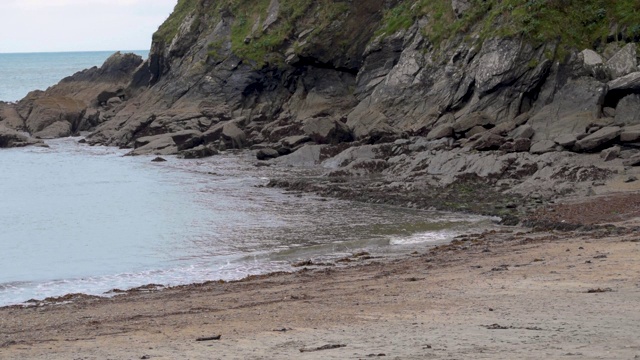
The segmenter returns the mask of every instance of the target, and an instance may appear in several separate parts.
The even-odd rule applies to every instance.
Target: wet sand
[[[452,244],[431,248],[397,259],[353,256],[347,266],[309,266],[294,274],[272,274],[230,283],[212,283],[179,287],[160,291],[132,291],[111,299],[79,298],[74,301],[23,308],[16,307],[0,309],[0,359],[364,359],[375,358],[398,359],[507,359],[573,358],[578,359],[631,359],[640,357],[640,236],[632,225],[640,223],[631,217],[625,219],[625,228],[601,227],[585,232],[535,231],[511,228],[457,239]],[[220,340],[196,340],[220,335]],[[557,217],[561,208],[550,213]]]

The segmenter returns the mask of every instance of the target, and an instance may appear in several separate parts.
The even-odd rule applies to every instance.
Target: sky
[[[96,51],[146,50],[150,48],[152,35],[173,9],[178,0],[0,0],[0,53],[31,52]]]

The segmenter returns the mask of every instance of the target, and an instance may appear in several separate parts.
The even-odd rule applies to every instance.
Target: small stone
[[[629,183],[637,181],[639,179],[635,176],[631,176],[627,177],[624,181],[625,183]]]
[[[161,157],[157,157],[151,160],[153,162],[166,162],[167,160]]]

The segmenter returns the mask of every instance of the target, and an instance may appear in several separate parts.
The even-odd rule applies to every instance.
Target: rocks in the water
[[[231,122],[222,123],[216,125],[202,134],[202,139],[205,144],[211,143],[220,140],[226,149],[240,149],[248,145],[246,133],[241,129],[238,126],[235,122],[231,121]]]
[[[49,96],[47,97],[38,98],[31,103],[31,109],[28,116],[25,121],[27,127],[30,133],[37,137],[46,138],[66,137],[71,134],[73,126],[79,123],[87,107],[85,103],[79,100],[70,97],[62,96]]]
[[[12,129],[6,127],[0,124],[0,148],[22,147],[32,145],[44,144],[41,140],[33,139],[26,135],[20,133]]]
[[[287,137],[281,140],[281,144],[285,147],[290,148],[295,148],[311,140],[308,136],[304,135],[295,135],[297,136],[293,136]]]
[[[179,151],[178,155],[180,158],[189,159],[195,159],[208,157],[213,156],[218,154],[218,151],[210,146],[204,145],[200,145],[186,150]]]
[[[167,160],[161,157],[156,157],[150,161],[154,162],[166,162]]]
[[[609,143],[616,139],[620,135],[621,131],[620,127],[614,126],[608,126],[602,128],[599,130],[576,142],[573,147],[574,151],[581,152],[588,152],[596,150]]]
[[[276,150],[271,148],[266,148],[264,149],[260,149],[256,154],[257,159],[260,160],[268,160],[274,158],[280,157],[280,153]]]

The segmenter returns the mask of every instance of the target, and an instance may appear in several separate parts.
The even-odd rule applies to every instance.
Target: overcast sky
[[[0,53],[15,52],[40,52],[118,50],[146,50],[150,48],[152,34],[171,12],[178,0],[0,0]]]

